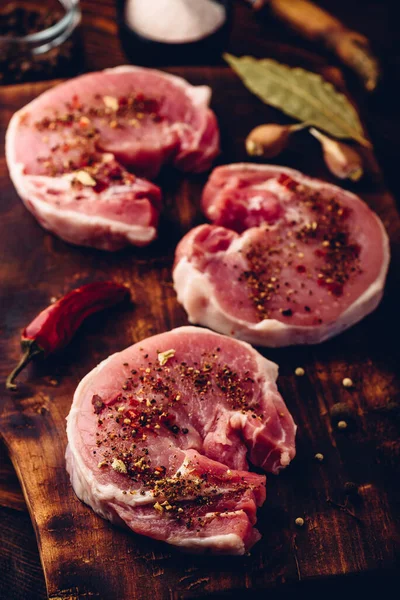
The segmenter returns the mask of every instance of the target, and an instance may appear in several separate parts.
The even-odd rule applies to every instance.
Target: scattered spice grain
[[[342,386],[348,388],[353,387],[354,384],[353,383],[352,379],[348,377],[345,377],[342,381]]]

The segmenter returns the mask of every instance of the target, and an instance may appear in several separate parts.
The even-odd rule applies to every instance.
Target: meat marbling
[[[265,501],[265,477],[248,471],[248,461],[274,474],[286,466],[295,455],[295,425],[276,387],[277,366],[264,358],[247,344],[200,328],[182,327],[147,339],[109,357],[85,377],[78,386],[67,422],[67,467],[76,495],[102,516],[118,524],[124,524],[134,531],[192,551],[206,551],[229,554],[243,554],[261,537],[255,527],[257,507]]]
[[[187,311],[190,322],[208,326],[215,330],[258,345],[277,346],[318,343],[339,333],[360,320],[377,307],[382,296],[389,260],[389,241],[382,222],[359,197],[338,187],[306,176],[297,171],[281,167],[244,164],[236,164],[217,168],[213,171],[203,193],[203,211],[215,224],[200,226],[190,231],[177,246],[173,277],[178,299]]]
[[[11,177],[21,198],[42,226],[69,242],[113,251],[129,244],[146,245],[156,237],[158,218],[161,207],[161,194],[158,187],[140,177],[155,178],[163,164],[169,163],[185,171],[202,171],[209,168],[219,149],[219,134],[215,115],[208,107],[211,92],[208,86],[192,86],[182,78],[158,71],[130,66],[124,66],[78,77],[48,90],[19,111],[11,118],[6,137],[6,156]]]

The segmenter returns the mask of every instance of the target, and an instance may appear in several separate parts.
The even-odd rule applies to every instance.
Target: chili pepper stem
[[[13,382],[17,376],[34,357],[44,351],[34,342],[29,342],[24,344],[26,349],[24,353],[19,362],[7,378],[5,386],[7,390],[15,391],[17,389],[17,385]]]

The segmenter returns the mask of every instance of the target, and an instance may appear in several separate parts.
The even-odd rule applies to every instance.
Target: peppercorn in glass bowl
[[[82,69],[82,54],[80,41],[77,28],[81,19],[79,0],[47,0],[43,2],[32,0],[11,1],[3,0],[0,4],[0,84],[8,84],[46,80],[51,78],[72,76]]]
[[[117,18],[121,43],[125,53],[134,64],[149,66],[188,65],[209,65],[217,63],[221,60],[221,55],[228,42],[232,19],[232,0],[116,0]]]

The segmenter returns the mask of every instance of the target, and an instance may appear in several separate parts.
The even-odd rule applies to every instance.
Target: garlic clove
[[[332,174],[341,179],[350,179],[357,182],[363,175],[363,165],[361,156],[355,149],[348,145],[333,139],[314,128],[310,128],[309,131],[321,144],[325,163]]]
[[[273,158],[282,152],[286,146],[290,134],[287,127],[274,124],[264,124],[253,129],[248,136],[246,140],[246,148],[247,152],[250,156],[254,156],[268,158]]]
[[[246,140],[245,145],[246,143],[246,149],[247,153],[251,156],[263,156],[263,152],[264,152],[262,144],[259,143],[253,139],[249,136]]]
[[[290,135],[294,132],[307,126],[305,123],[285,126],[271,123],[261,125],[252,130],[246,139],[245,145],[247,153],[251,156],[267,158],[267,159],[276,157],[287,147]]]

